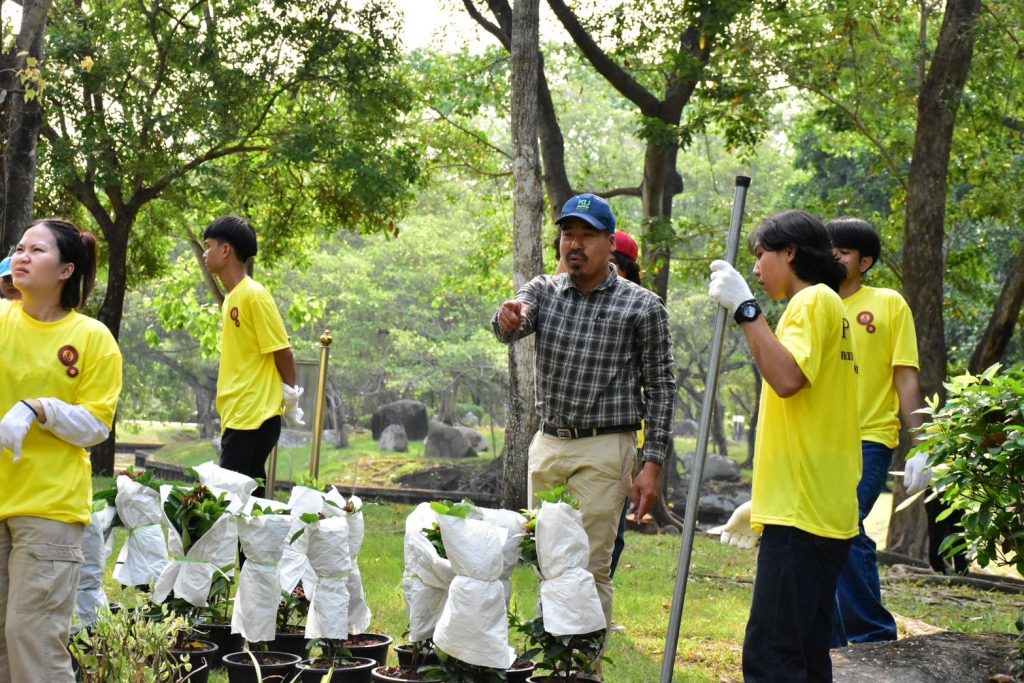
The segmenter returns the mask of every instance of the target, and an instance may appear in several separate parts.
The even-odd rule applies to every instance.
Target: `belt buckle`
[[[573,430],[569,428],[556,428],[556,434],[559,439],[567,440],[571,440],[573,437]]]

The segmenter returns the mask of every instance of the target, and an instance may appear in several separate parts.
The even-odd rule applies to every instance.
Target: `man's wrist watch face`
[[[761,312],[759,307],[755,301],[747,301],[740,304],[735,313],[735,319],[737,323],[752,322],[759,316]]]

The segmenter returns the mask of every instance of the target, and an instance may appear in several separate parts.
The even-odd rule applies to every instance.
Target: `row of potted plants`
[[[231,671],[245,667],[263,676],[273,665],[289,671],[304,657],[302,672],[329,671],[333,681],[371,680],[361,673],[350,679],[343,672],[360,669],[363,644],[350,636],[368,628],[370,615],[359,578],[357,558],[363,535],[361,504],[357,499],[347,501],[334,489],[325,494],[316,485],[295,487],[288,504],[250,498],[257,482],[209,463],[195,469],[200,483],[191,487],[156,485],[147,475],[129,472],[117,479],[116,493],[100,492],[98,504],[114,502],[121,522],[132,532],[114,574],[121,582],[139,586],[140,578],[149,578],[152,602],[161,608],[147,611],[147,621],[174,626],[174,649],[192,649],[193,656],[163,657],[176,673],[153,680],[203,680],[203,671],[223,663]],[[407,519],[405,595],[409,612],[412,655],[397,668],[384,666],[390,638],[376,656],[366,657],[378,665],[369,674],[373,680],[520,681],[533,671],[532,658],[550,677],[529,680],[579,681],[600,661],[605,630],[591,575],[585,571],[587,547],[577,503],[562,488],[541,495],[541,508],[519,512],[479,508],[471,502],[438,502],[418,507]],[[523,623],[509,613],[512,569],[525,560],[542,576],[539,616]],[[104,626],[86,630],[79,660],[85,669],[98,668],[101,653],[94,639]],[[510,629],[524,635],[527,649],[519,659],[508,645]],[[151,520],[159,518],[164,552],[156,548]],[[120,626],[124,630],[134,614],[127,613]],[[217,647],[206,653],[204,641]],[[242,562],[235,563],[240,543]]]

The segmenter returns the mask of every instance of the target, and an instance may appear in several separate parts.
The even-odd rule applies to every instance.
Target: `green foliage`
[[[190,488],[180,487],[172,487],[164,504],[164,511],[169,521],[181,536],[184,554],[208,531],[219,518],[225,514],[230,504],[224,492],[214,495],[204,484],[197,484]],[[195,476],[194,470],[191,475]]]
[[[69,647],[72,657],[80,666],[82,683],[107,683],[112,680],[121,683],[155,683],[159,681],[180,680],[191,665],[181,663],[169,652],[178,642],[179,634],[188,630],[189,624],[185,617],[171,615],[165,608],[155,616],[139,608],[133,609],[123,608],[113,613],[105,605],[99,612],[97,622],[92,628],[80,630],[72,637]]]
[[[306,621],[310,604],[300,583],[292,592],[282,591],[282,598],[279,604],[276,617],[276,625],[277,631],[282,632],[298,630]]]
[[[524,636],[527,649],[521,656],[526,659],[537,659],[537,669],[544,671],[549,671],[556,680],[570,682],[577,681],[578,675],[592,672],[596,664],[603,659],[611,664],[610,660],[602,656],[606,634],[605,629],[585,634],[555,636],[544,630],[543,617],[539,616],[529,621],[520,621],[510,612],[509,619],[510,626]]]
[[[1024,573],[1024,368],[1014,368],[1001,372],[998,363],[977,376],[968,374],[956,377],[946,383],[947,397],[945,404],[939,407],[937,397],[928,402],[933,418],[922,428],[928,439],[916,448],[927,453],[937,476],[933,484],[951,510],[962,510],[962,531],[944,540],[941,551],[949,555],[970,550],[981,567],[991,563],[1016,567],[1018,572]]]

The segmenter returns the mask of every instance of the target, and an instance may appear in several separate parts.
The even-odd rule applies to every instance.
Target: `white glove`
[[[906,461],[903,477],[903,483],[906,489],[908,495],[913,495],[925,489],[931,483],[932,475],[932,470],[927,465],[928,451],[920,451]]]
[[[743,549],[752,549],[758,542],[759,536],[753,529],[750,522],[751,512],[751,500],[737,507],[732,514],[721,533],[720,543]]]
[[[754,298],[749,287],[744,279],[736,269],[724,260],[716,260],[709,264],[712,272],[708,289],[709,295],[730,312],[734,313],[740,303]]]
[[[30,407],[20,400],[10,409],[0,422],[0,446],[13,452],[15,462],[20,461],[23,442],[30,429],[32,424],[36,419],[36,414]]]
[[[286,383],[282,383],[284,395],[284,409],[283,414],[286,420],[293,424],[301,426],[305,424],[303,420],[304,413],[297,403],[304,392],[303,388],[297,385],[294,387]]]

